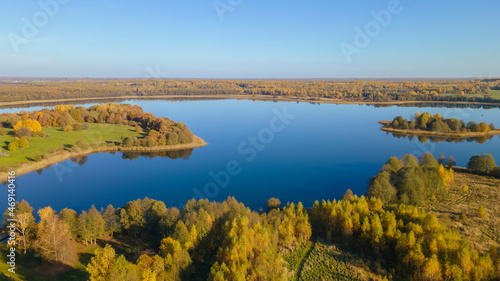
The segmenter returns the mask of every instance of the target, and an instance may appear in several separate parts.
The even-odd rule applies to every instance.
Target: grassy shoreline
[[[370,105],[393,105],[416,104],[434,103],[451,104],[491,105],[500,107],[500,103],[482,102],[441,101],[393,101],[381,102],[359,101],[349,101],[327,98],[311,98],[289,97],[276,97],[264,95],[168,95],[146,96],[137,96],[131,95],[129,96],[118,96],[100,97],[78,98],[60,99],[38,100],[19,101],[7,102],[0,102],[0,107],[24,105],[55,102],[56,103],[67,102],[90,101],[104,101],[114,99],[121,99],[125,100],[132,99],[177,99],[181,98],[200,99],[206,98],[211,99],[215,98],[220,99],[256,100],[264,101],[303,102],[308,102],[334,104],[347,104]]]
[[[381,129],[386,132],[405,134],[411,135],[422,136],[439,136],[460,137],[465,138],[474,137],[478,137],[498,135],[500,134],[500,129],[493,130],[486,132],[479,132],[457,133],[448,133],[438,132],[423,130],[398,129],[386,127],[385,126],[393,122],[389,121],[378,121],[378,123],[384,125]]]
[[[45,159],[38,162],[31,162],[23,163],[16,167],[16,165],[10,169],[16,172],[16,177],[34,171],[38,170],[57,163],[65,161],[71,158],[84,156],[96,153],[113,152],[153,152],[168,151],[188,149],[196,148],[206,146],[207,144],[204,140],[196,136],[193,137],[193,142],[185,144],[170,145],[150,147],[124,147],[107,144],[100,144],[87,149],[83,149],[78,151],[68,151],[66,150],[49,156]],[[5,182],[8,178],[8,172],[0,172],[0,182]]]

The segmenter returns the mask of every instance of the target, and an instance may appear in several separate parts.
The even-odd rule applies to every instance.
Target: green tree
[[[115,233],[120,233],[121,231],[120,218],[118,214],[118,211],[110,204],[109,204],[103,213],[103,217],[105,224],[105,230],[111,237]]]
[[[79,228],[78,221],[78,216],[77,212],[71,209],[65,208],[59,212],[59,218],[68,224],[70,231],[72,239],[76,239],[78,236],[79,231],[78,226]]]
[[[93,204],[92,206],[88,211],[86,216],[86,220],[85,222],[89,231],[89,235],[90,243],[97,244],[97,238],[98,238],[104,235],[105,229],[105,222],[101,215],[97,210]]]
[[[497,166],[493,157],[491,154],[484,154],[480,156],[476,155],[472,156],[468,164],[468,168],[473,171],[477,173],[488,174],[492,172]]]
[[[121,209],[120,213],[121,217],[120,221],[122,225],[124,230],[125,230],[131,235],[135,237],[142,231],[144,227],[146,222],[144,216],[143,211],[140,205],[137,201],[130,201]]]
[[[395,200],[397,191],[391,183],[391,173],[387,171],[383,171],[375,176],[370,180],[369,187],[367,194],[368,197],[375,197],[381,199],[385,203],[389,203]]]

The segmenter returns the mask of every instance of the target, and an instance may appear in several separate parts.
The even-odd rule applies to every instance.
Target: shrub
[[[481,205],[478,209],[478,212],[477,210],[479,217],[484,218],[488,217],[487,216],[487,213],[485,207]]]
[[[137,138],[133,137],[122,137],[122,146],[125,147],[129,147],[138,146],[138,142]]]
[[[78,131],[82,130],[82,124],[80,123],[76,123],[72,125],[72,130],[74,131]]]
[[[76,143],[76,147],[77,146],[83,149],[89,148],[87,147],[89,146],[86,141],[82,140],[78,140]]]
[[[19,147],[18,143],[16,142],[10,142],[8,145],[8,150],[11,151],[17,151],[17,150]]]
[[[32,159],[32,161],[33,161],[37,162],[42,161],[43,157],[41,154],[35,154]]]
[[[15,135],[20,138],[25,137],[32,137],[32,131],[28,127],[22,126],[15,130]]]
[[[142,128],[140,126],[136,125],[135,128],[134,132],[135,131],[137,133],[141,133],[142,132]]]
[[[63,127],[63,131],[67,131],[66,132],[74,130],[72,129],[74,128],[70,125],[66,125]]]
[[[22,137],[19,142],[19,148],[21,148],[21,149],[29,147],[29,143],[30,144],[27,138],[26,137]]]
[[[39,131],[41,132],[34,132],[32,133],[32,137],[41,138],[46,138],[51,136],[49,135],[43,131]]]

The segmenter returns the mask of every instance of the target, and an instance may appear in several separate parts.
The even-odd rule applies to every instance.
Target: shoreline
[[[114,152],[158,152],[191,149],[202,147],[209,145],[204,140],[194,135],[192,142],[187,144],[181,144],[165,146],[147,147],[127,147],[104,145],[100,145],[84,150],[71,152],[66,150],[51,156],[38,162],[28,162],[22,163],[18,166],[11,169],[16,172],[15,176],[18,177],[25,174],[42,169],[49,166],[62,162],[74,157],[79,157],[97,153]],[[0,172],[0,182],[5,182],[8,178],[8,172]]]
[[[457,133],[445,133],[437,132],[422,130],[399,129],[384,127],[382,127],[381,130],[387,132],[393,133],[397,133],[409,135],[422,136],[435,136],[458,137],[463,138],[476,137],[480,137],[489,136],[500,135],[500,129],[492,130],[488,132],[479,132]],[[391,121],[378,121],[378,123],[384,126],[391,123]]]
[[[116,99],[146,99],[177,99],[181,98],[194,99],[211,99],[215,98],[220,99],[255,100],[270,101],[299,102],[338,104],[347,104],[370,105],[393,105],[416,104],[434,103],[451,104],[489,105],[500,107],[500,99],[499,103],[483,102],[444,101],[393,101],[381,102],[359,101],[349,101],[326,98],[320,98],[284,97],[280,96],[276,97],[264,95],[225,95],[222,94],[218,95],[168,95],[146,96],[118,96],[100,97],[78,98],[57,99],[43,100],[14,101],[10,102],[0,102],[0,107],[15,106],[42,103],[72,102],[85,101],[94,101]]]

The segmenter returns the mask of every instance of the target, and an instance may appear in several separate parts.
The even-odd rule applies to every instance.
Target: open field
[[[459,231],[463,237],[468,238],[476,249],[482,253],[486,252],[493,245],[500,246],[500,180],[498,179],[471,174],[455,172],[455,184],[449,188],[449,196],[445,200],[432,202],[425,207],[426,211],[436,214],[440,221],[446,225]],[[485,207],[488,214],[486,218],[480,218],[477,211],[482,204]]]
[[[379,275],[375,274],[373,269],[367,265],[373,266],[378,264],[377,263],[361,257],[355,253],[344,249],[341,245],[327,243],[319,239],[317,242],[310,242],[302,246],[294,252],[285,255],[285,259],[288,263],[290,271],[293,271],[293,275],[289,280],[383,280]],[[377,269],[384,273],[384,270]]]
[[[20,149],[16,151],[7,151],[7,144],[13,139],[12,135],[0,135],[0,147],[4,153],[9,154],[9,157],[1,157],[0,167],[0,171],[13,167],[21,163],[31,162],[32,158],[37,155],[43,155],[54,149],[74,146],[78,140],[82,140],[90,144],[93,143],[120,142],[122,136],[129,136],[142,137],[142,133],[136,133],[132,127],[124,125],[104,124],[89,124],[90,128],[87,130],[66,132],[59,128],[43,128],[44,132],[51,136],[47,138],[31,138],[29,147],[25,149]],[[10,128],[5,130],[11,131]]]
[[[490,94],[493,98],[500,99],[500,90],[492,90],[491,89]]]

